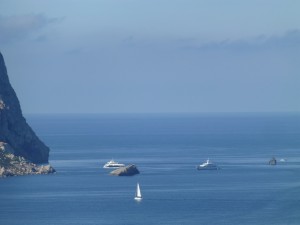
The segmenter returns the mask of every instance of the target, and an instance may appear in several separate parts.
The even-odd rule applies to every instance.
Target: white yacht
[[[218,170],[219,168],[218,166],[213,163],[208,159],[205,163],[202,164],[197,166],[197,169],[200,170]]]
[[[103,168],[118,168],[126,166],[124,165],[126,164],[122,164],[117,162],[116,163],[113,159],[111,160],[104,165]]]

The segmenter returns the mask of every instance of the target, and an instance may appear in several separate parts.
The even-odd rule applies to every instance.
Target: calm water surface
[[[51,148],[50,162],[58,171],[55,175],[41,176],[13,177],[0,180],[0,225],[94,225],[107,224],[184,225],[209,224],[222,225],[259,224],[293,225],[300,224],[300,114],[201,114],[198,115],[31,115],[26,118],[41,139]],[[132,177],[113,177],[108,175],[109,170],[102,168],[103,164],[112,158],[124,164],[135,163],[142,174]],[[216,171],[196,171],[195,166],[203,162],[209,158],[223,169]],[[140,203],[133,200],[137,181],[141,186],[143,199]],[[287,162],[281,162],[276,166],[267,165],[268,160],[273,156],[279,159],[284,158]]]

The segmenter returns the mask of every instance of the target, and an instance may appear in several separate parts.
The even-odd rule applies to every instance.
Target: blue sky
[[[0,0],[0,50],[4,55],[11,82],[17,93],[24,113],[112,113],[225,112],[273,112],[300,111],[300,15],[300,1],[256,0],[249,1],[231,0],[224,1],[220,0],[87,0],[29,0],[25,1],[11,0]]]

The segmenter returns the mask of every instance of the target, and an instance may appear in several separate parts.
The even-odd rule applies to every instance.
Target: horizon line
[[[299,114],[300,112],[300,111],[215,111],[207,112],[201,111],[203,112],[55,112],[51,113],[41,112],[23,112],[24,115],[179,115],[188,114],[192,115],[201,114]]]

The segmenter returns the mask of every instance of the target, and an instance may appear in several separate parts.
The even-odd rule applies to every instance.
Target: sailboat
[[[142,200],[142,197],[140,187],[138,182],[137,184],[136,193],[135,194],[135,198],[134,199],[138,201]]]

